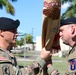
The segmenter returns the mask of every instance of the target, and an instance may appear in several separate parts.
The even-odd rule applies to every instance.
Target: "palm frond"
[[[69,2],[71,3],[73,0],[62,0],[62,4]]]
[[[0,5],[0,9],[4,8],[3,7],[1,3]]]
[[[61,18],[74,17],[76,17],[76,0],[61,0],[64,1],[69,1],[70,3],[70,5],[65,12],[65,13],[62,14]]]
[[[18,0],[11,0],[13,2]]]
[[[15,11],[14,7],[8,2],[8,5],[6,7],[6,11],[12,15],[14,15]]]
[[[70,8],[69,6],[65,13],[62,14],[61,18],[74,17],[76,16],[76,6],[71,5]]]
[[[15,10],[14,8],[8,0],[3,0],[2,5],[4,5],[8,14],[9,12],[12,16],[13,14],[14,16]]]
[[[0,0],[0,9],[4,8],[3,7],[2,3],[3,1],[4,0]]]

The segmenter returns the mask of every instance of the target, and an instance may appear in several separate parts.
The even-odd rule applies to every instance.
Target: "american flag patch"
[[[2,56],[0,56],[0,62],[2,59],[2,61],[6,60],[10,60],[9,59]]]

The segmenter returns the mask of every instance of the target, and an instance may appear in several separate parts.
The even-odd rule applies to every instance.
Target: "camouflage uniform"
[[[4,49],[0,48],[0,72],[1,74],[0,75],[40,75],[42,69],[45,64],[45,61],[40,57],[37,58],[36,61],[35,61],[30,65],[27,67],[19,69],[18,65],[17,64],[16,58],[9,52],[6,50],[2,50]]]
[[[17,66],[16,58],[7,51],[2,49],[0,49],[0,71],[1,75],[41,75],[41,74],[42,69],[46,63],[41,57],[38,57],[32,64],[27,67],[19,69],[18,64]],[[68,56],[68,60],[69,66],[68,64],[68,69],[64,75],[76,75],[76,46],[74,46],[69,52]],[[59,70],[57,70],[52,66],[48,68],[48,74],[51,75],[62,75],[57,71]]]
[[[68,69],[65,74],[64,72],[64,75],[76,75],[76,45],[74,45],[74,47],[69,51],[68,56]],[[57,71],[59,70],[56,70],[52,65],[49,69],[48,67],[48,74],[51,75],[62,75]]]
[[[10,51],[6,50],[3,49],[10,49],[8,48],[14,45],[15,45],[17,36],[18,36],[17,29],[20,24],[20,21],[17,19],[18,20],[14,20],[9,18],[4,17],[0,17],[0,72],[1,74],[0,75],[39,75],[40,74],[42,69],[45,64],[45,61],[40,57],[39,57],[34,61],[36,62],[34,62],[30,65],[27,67],[26,67],[19,69],[19,67],[18,67],[16,59]],[[10,32],[9,35],[8,33],[2,34],[5,32]],[[2,49],[1,46],[4,46]],[[8,37],[6,36],[8,34]],[[12,36],[9,36],[10,35]],[[9,39],[10,38],[12,39]],[[9,45],[6,45],[7,44]]]

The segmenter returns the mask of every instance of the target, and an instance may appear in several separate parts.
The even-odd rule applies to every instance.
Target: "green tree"
[[[24,39],[22,38],[19,40],[17,40],[16,45],[21,46],[24,44]]]
[[[17,40],[16,45],[22,46],[23,45],[25,40],[23,39],[25,38],[26,39],[26,43],[34,43],[33,40],[33,36],[30,34],[25,34],[27,35],[23,38],[22,38],[19,40]]]
[[[66,16],[66,18],[71,17],[76,17],[76,0],[62,0],[62,4],[67,3],[68,1],[69,5],[69,6],[65,13],[62,14],[61,18],[65,18]]]
[[[33,43],[33,36],[31,34],[27,34],[25,38],[26,38],[26,43]]]
[[[9,13],[12,15],[14,15],[15,11],[14,7],[12,5],[9,1],[9,0],[0,0],[0,8],[3,9],[3,5],[4,6],[8,14]],[[10,0],[11,1],[13,2],[16,1],[18,0]]]

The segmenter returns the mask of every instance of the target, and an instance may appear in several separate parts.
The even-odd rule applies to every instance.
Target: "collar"
[[[76,43],[75,43],[72,48],[69,52],[69,54],[73,51],[75,50],[73,49],[76,45]]]
[[[1,47],[0,46],[0,51],[5,52],[7,51]]]
[[[6,50],[1,47],[0,46],[0,51],[1,51],[8,54],[9,56],[14,57],[13,54]]]

